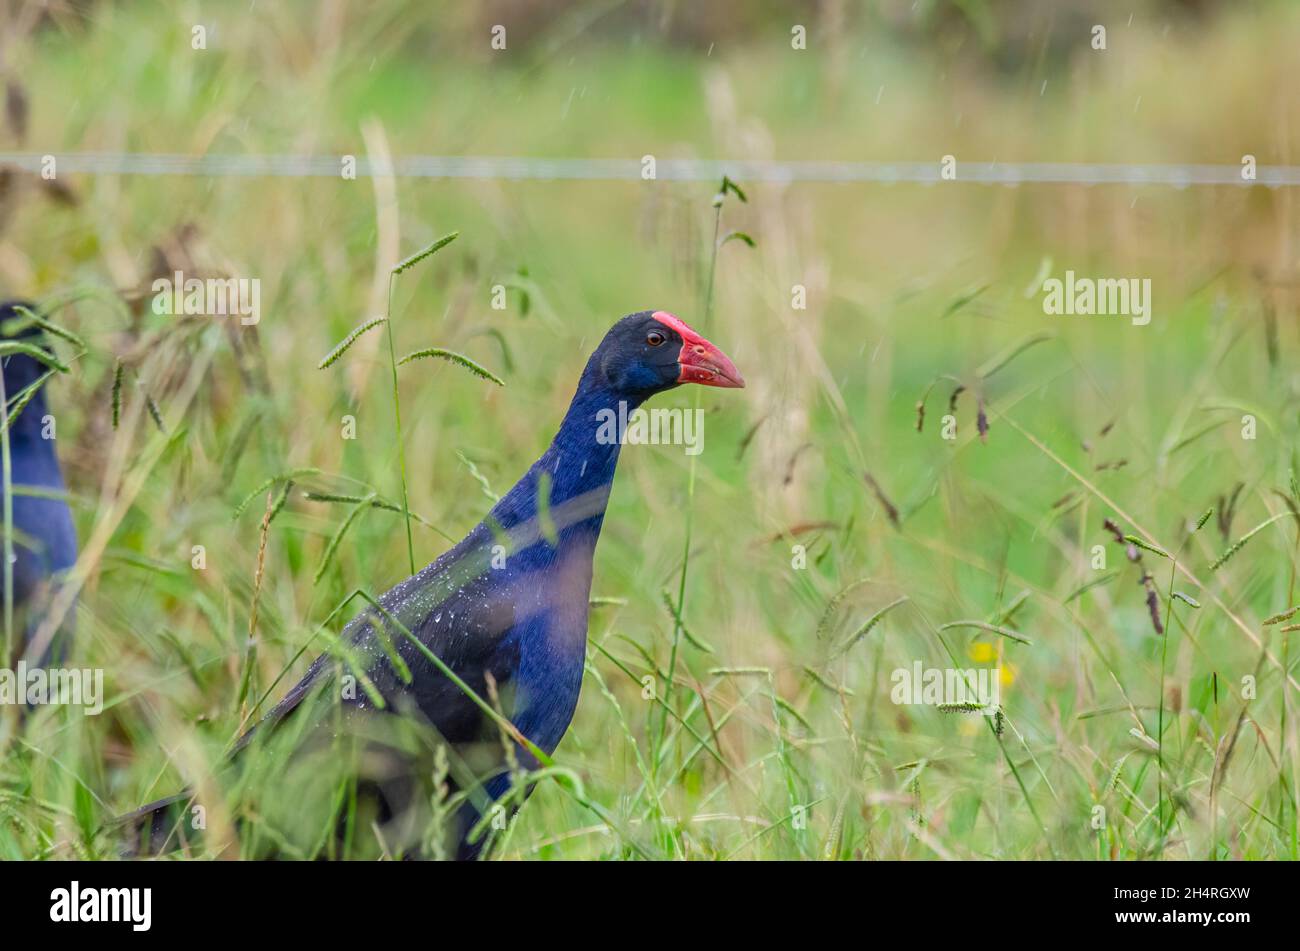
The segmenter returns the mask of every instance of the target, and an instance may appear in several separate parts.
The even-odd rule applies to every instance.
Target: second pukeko
[[[25,632],[14,658],[0,658],[0,666],[7,666],[21,658],[34,668],[66,659],[72,624],[70,615],[53,635],[36,644],[60,576],[72,568],[77,558],[77,540],[58,458],[43,385],[28,397],[27,392],[49,368],[28,353],[9,353],[2,357],[6,417],[20,400],[28,400],[9,433],[11,473],[14,556],[12,576],[16,629]],[[0,303],[0,329],[6,329],[5,337],[39,348],[43,332],[30,325],[10,335],[6,328],[22,323],[18,306],[34,313],[32,304]]]
[[[687,382],[720,387],[743,387],[743,379],[730,359],[676,316],[662,311],[642,311],[623,318],[610,329],[585,366],[567,414],[548,449],[464,539],[417,574],[394,587],[346,628],[334,649],[317,658],[301,681],[236,746],[231,771],[262,780],[236,784],[262,801],[251,807],[245,797],[231,813],[236,820],[253,812],[275,827],[272,835],[244,826],[243,855],[299,855],[358,854],[357,841],[373,832],[384,855],[477,857],[483,839],[469,834],[505,813],[492,805],[513,787],[512,774],[537,768],[539,761],[465,690],[500,711],[526,739],[549,755],[563,738],[575,711],[583,675],[594,554],[622,445],[601,423],[628,415],[649,397]],[[140,845],[150,852],[173,847],[191,831],[195,799],[189,794],[144,807],[129,816]],[[438,788],[462,792],[459,805],[437,795]],[[428,829],[449,829],[448,838],[435,842]],[[435,655],[462,683],[448,677],[429,655]]]

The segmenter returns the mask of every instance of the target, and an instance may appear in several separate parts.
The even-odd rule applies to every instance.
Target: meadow
[[[56,344],[71,368],[47,384],[82,551],[75,573],[78,664],[105,670],[104,712],[0,709],[0,858],[114,858],[108,819],[208,776],[239,730],[291,686],[359,604],[335,610],[358,587],[377,594],[411,574],[401,497],[409,497],[413,561],[424,566],[477,523],[551,440],[589,351],[618,317],[642,309],[672,310],[724,349],[746,375],[745,390],[667,393],[655,405],[706,410],[703,452],[653,445],[625,449],[597,556],[583,697],[556,764],[501,837],[503,859],[1293,859],[1300,856],[1295,615],[1299,523],[1298,210],[1294,187],[963,183],[961,161],[1296,165],[1300,9],[1248,4],[1201,23],[1149,15],[1114,20],[1105,53],[1089,49],[1086,30],[1001,71],[941,45],[908,47],[869,27],[810,33],[809,50],[791,50],[787,28],[690,47],[599,31],[578,14],[497,55],[473,17],[419,18],[402,3],[262,5],[255,18],[208,10],[207,50],[192,49],[192,19],[141,5],[104,4],[9,32],[3,64],[27,104],[0,136],[0,294],[34,300],[86,345]],[[720,181],[65,174],[52,183],[15,168],[15,156],[109,152],[358,156],[380,164],[409,155],[931,162],[956,155],[956,181],[896,185],[745,181],[715,203]],[[151,282],[178,271],[260,281],[260,320],[154,314]],[[1151,280],[1151,320],[1044,314],[1041,283],[1066,274]],[[1000,667],[997,711],[894,703],[895,671]],[[500,387],[447,360],[416,360],[397,369],[406,478],[402,478],[387,332],[398,355],[434,346],[463,354],[504,381]],[[387,311],[390,326],[363,334],[330,367],[319,364],[354,328]],[[397,263],[455,231],[456,239],[394,278]]]

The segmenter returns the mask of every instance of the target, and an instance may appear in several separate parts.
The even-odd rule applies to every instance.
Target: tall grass
[[[664,686],[664,702],[653,761],[657,770],[660,759],[659,743],[665,725],[676,674],[679,643],[684,629],[685,595],[689,573],[695,497],[697,456],[692,454],[688,466],[683,545],[675,605],[672,610],[673,626],[667,675]],[[742,190],[729,178],[725,176],[712,199],[713,214],[712,237],[708,249],[707,275],[701,301],[700,331],[706,334],[711,322],[718,253],[726,239],[720,236],[722,213],[727,196],[732,193],[742,202],[747,200]],[[702,397],[697,387],[694,393],[694,411],[699,412]]]
[[[356,611],[469,530],[547,444],[589,349],[614,319],[649,303],[674,309],[736,358],[750,385],[735,399],[683,388],[660,403],[706,411],[708,448],[697,460],[659,446],[624,454],[597,556],[585,685],[575,721],[536,789],[494,847],[504,858],[1273,858],[1297,856],[1294,631],[1296,528],[1282,500],[1297,433],[1289,372],[1300,337],[1284,248],[1295,246],[1296,212],[1288,190],[810,186],[745,180],[746,201],[703,211],[696,185],[672,182],[396,182],[401,247],[431,248],[448,220],[465,224],[465,239],[399,273],[371,275],[377,219],[366,188],[335,180],[68,177],[69,205],[30,182],[12,193],[0,242],[0,287],[41,299],[86,283],[108,290],[117,308],[81,298],[57,315],[89,348],[46,382],[84,555],[76,570],[78,661],[107,671],[105,714],[0,711],[0,858],[113,855],[93,833],[111,815],[210,778],[234,735],[285,693]],[[303,104],[326,100],[311,140],[323,154],[347,151],[366,115],[383,124],[398,156],[447,148],[477,154],[623,156],[632,142],[671,142],[697,157],[1001,157],[1092,160],[1213,162],[1256,151],[1262,163],[1294,161],[1263,103],[1294,84],[1293,12],[1265,24],[1242,12],[1206,31],[1169,34],[1139,18],[1109,60],[1026,66],[1014,81],[900,57],[874,36],[860,35],[862,81],[838,84],[824,62],[758,44],[669,57],[649,44],[631,52],[579,34],[539,68],[413,56],[427,34],[395,4],[361,15],[340,8],[338,30],[296,31],[293,8],[267,10],[273,29],[223,19],[223,54],[200,60],[130,5],[109,4],[78,33],[50,30],[28,46],[29,147],[95,152],[118,140],[155,151],[290,151]],[[182,261],[262,279],[265,317],[257,328],[162,318],[148,310],[148,279]],[[1146,329],[1086,319],[1048,323],[1029,284],[1048,258],[1053,272],[1151,276],[1158,310]],[[1002,719],[891,703],[890,670],[916,662],[966,668],[999,660],[1011,671]],[[1155,633],[1140,570],[1102,527],[1105,518],[1172,559],[1158,587],[1163,635]],[[122,82],[86,89],[85,63],[111,63]],[[494,284],[529,300],[514,312],[491,309]],[[313,71],[275,70],[285,42]],[[810,311],[790,309],[792,283],[809,287]],[[357,440],[339,438],[342,415],[357,417]],[[1241,438],[1243,413],[1258,417],[1259,438]],[[918,432],[915,400],[936,379]],[[791,567],[791,545],[807,549],[806,568]],[[1186,529],[1210,505],[1223,517]],[[273,798],[279,775],[251,791]]]

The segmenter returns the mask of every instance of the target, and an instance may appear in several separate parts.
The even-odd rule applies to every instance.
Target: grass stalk
[[[664,702],[656,734],[654,764],[657,771],[660,761],[659,746],[666,728],[667,712],[669,708],[680,641],[682,635],[686,585],[688,573],[693,532],[694,499],[697,473],[697,455],[691,455],[688,469],[687,498],[685,510],[685,530],[681,569],[679,575],[669,662],[664,690]],[[722,201],[715,201],[715,214],[707,281],[702,310],[702,329],[709,324],[714,289],[722,206]],[[697,413],[702,399],[697,386],[694,397],[694,408]]]
[[[1165,829],[1163,816],[1165,763],[1164,752],[1164,721],[1167,661],[1168,645],[1172,635],[1171,620],[1173,604],[1173,585],[1176,574],[1178,552],[1171,558],[1170,576],[1168,586],[1165,622],[1162,643],[1159,679],[1157,735],[1157,802],[1156,806],[1157,820],[1157,859],[1162,851],[1165,837]]]
[[[4,649],[3,664],[11,663],[14,647],[13,622],[14,603],[13,598],[13,564],[14,560],[13,539],[13,515],[12,466],[10,438],[10,428],[7,424],[0,433],[0,465],[3,471],[3,496],[4,560],[3,573]],[[0,373],[0,405],[8,409],[7,391]]]
[[[402,428],[397,368],[398,364],[394,339],[392,314],[393,286],[396,271],[389,274],[387,297],[386,323],[386,332],[390,362],[392,393],[399,461],[399,472],[402,494],[402,510],[408,547],[408,561],[411,574],[415,574],[416,568],[413,545],[413,538],[406,471],[405,452]]]

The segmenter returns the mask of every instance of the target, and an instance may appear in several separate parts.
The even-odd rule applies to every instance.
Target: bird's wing
[[[306,674],[265,717],[236,744],[236,752],[248,744],[255,732],[262,734],[300,708],[307,697],[337,689],[334,699],[354,708],[376,709],[375,694],[382,698],[384,706],[416,708],[447,741],[457,743],[477,738],[482,729],[482,710],[427,657],[431,652],[483,698],[492,690],[507,691],[518,665],[518,649],[510,635],[515,625],[515,585],[493,573],[489,565],[492,536],[485,530],[478,530],[414,576],[396,586],[377,599],[383,611],[370,607],[347,626],[339,640],[340,649],[319,656]],[[336,679],[351,674],[351,682]]]

